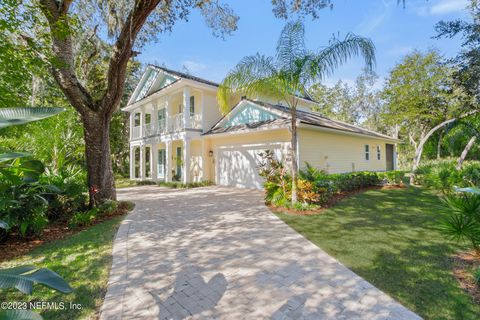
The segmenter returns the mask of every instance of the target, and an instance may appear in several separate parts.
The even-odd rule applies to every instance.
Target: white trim
[[[298,127],[306,129],[310,129],[314,130],[331,132],[334,133],[338,134],[351,135],[365,138],[366,137],[373,139],[384,141],[387,141],[395,143],[399,142],[399,140],[392,138],[377,136],[353,132],[345,131],[337,129],[323,127],[309,124],[299,123]]]
[[[219,137],[237,135],[241,135],[254,133],[263,131],[267,131],[284,130],[289,128],[288,124],[282,125],[284,126],[277,125],[269,127],[265,126],[253,129],[248,129],[228,132],[221,133],[209,134],[204,137],[207,137],[212,138]]]

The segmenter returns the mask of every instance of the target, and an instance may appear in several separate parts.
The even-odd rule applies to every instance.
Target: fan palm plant
[[[349,33],[343,41],[336,38],[331,40],[328,46],[317,52],[306,49],[304,25],[299,21],[287,23],[281,33],[277,44],[275,57],[268,57],[260,54],[244,57],[226,77],[223,81],[218,92],[218,99],[222,113],[227,113],[229,109],[229,101],[231,96],[235,94],[242,94],[252,97],[260,96],[274,98],[285,103],[291,110],[291,164],[292,186],[292,204],[296,204],[297,176],[298,169],[297,160],[297,127],[296,110],[301,96],[307,96],[307,88],[312,84],[323,79],[334,72],[337,68],[353,56],[360,56],[364,58],[367,69],[372,69],[375,63],[375,49],[371,40]]]

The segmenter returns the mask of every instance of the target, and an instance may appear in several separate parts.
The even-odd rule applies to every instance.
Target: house
[[[289,109],[272,100],[239,98],[233,99],[231,111],[225,117],[220,112],[216,97],[218,84],[210,81],[162,67],[149,65],[128,103],[122,110],[130,112],[130,179],[191,182],[212,181],[216,184],[248,188],[262,188],[262,181],[257,169],[259,154],[267,149],[272,150],[281,161],[287,161],[290,148],[290,130]],[[330,173],[350,172],[367,170],[374,171],[394,170],[396,166],[396,140],[386,135],[346,123],[329,119],[311,110],[317,103],[306,97],[301,98],[297,112],[298,122],[298,160],[300,169],[307,162],[316,167]]]

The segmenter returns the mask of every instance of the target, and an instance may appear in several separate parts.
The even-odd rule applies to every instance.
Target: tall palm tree
[[[297,159],[297,127],[296,110],[300,97],[306,95],[308,86],[323,79],[334,72],[337,68],[353,56],[360,56],[364,58],[367,69],[372,69],[375,63],[375,48],[371,40],[349,33],[344,40],[332,39],[328,46],[317,52],[309,51],[305,45],[305,34],[303,22],[298,21],[287,23],[281,33],[277,45],[275,57],[268,57],[260,54],[244,57],[226,77],[223,81],[218,92],[218,99],[222,113],[227,113],[229,109],[229,101],[232,94],[244,94],[248,96],[261,96],[274,98],[285,103],[291,109],[291,153],[292,197],[292,205],[297,202],[297,174],[298,170]]]

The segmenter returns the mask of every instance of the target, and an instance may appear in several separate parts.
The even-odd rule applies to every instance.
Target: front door
[[[158,162],[157,166],[158,178],[164,180],[165,182],[166,176],[166,150],[164,149],[160,149],[162,150],[158,150]]]
[[[386,144],[386,169],[387,171],[391,171],[394,170],[394,145],[392,144]]]
[[[182,175],[182,147],[177,147],[176,152],[176,175],[179,180],[181,179]]]

